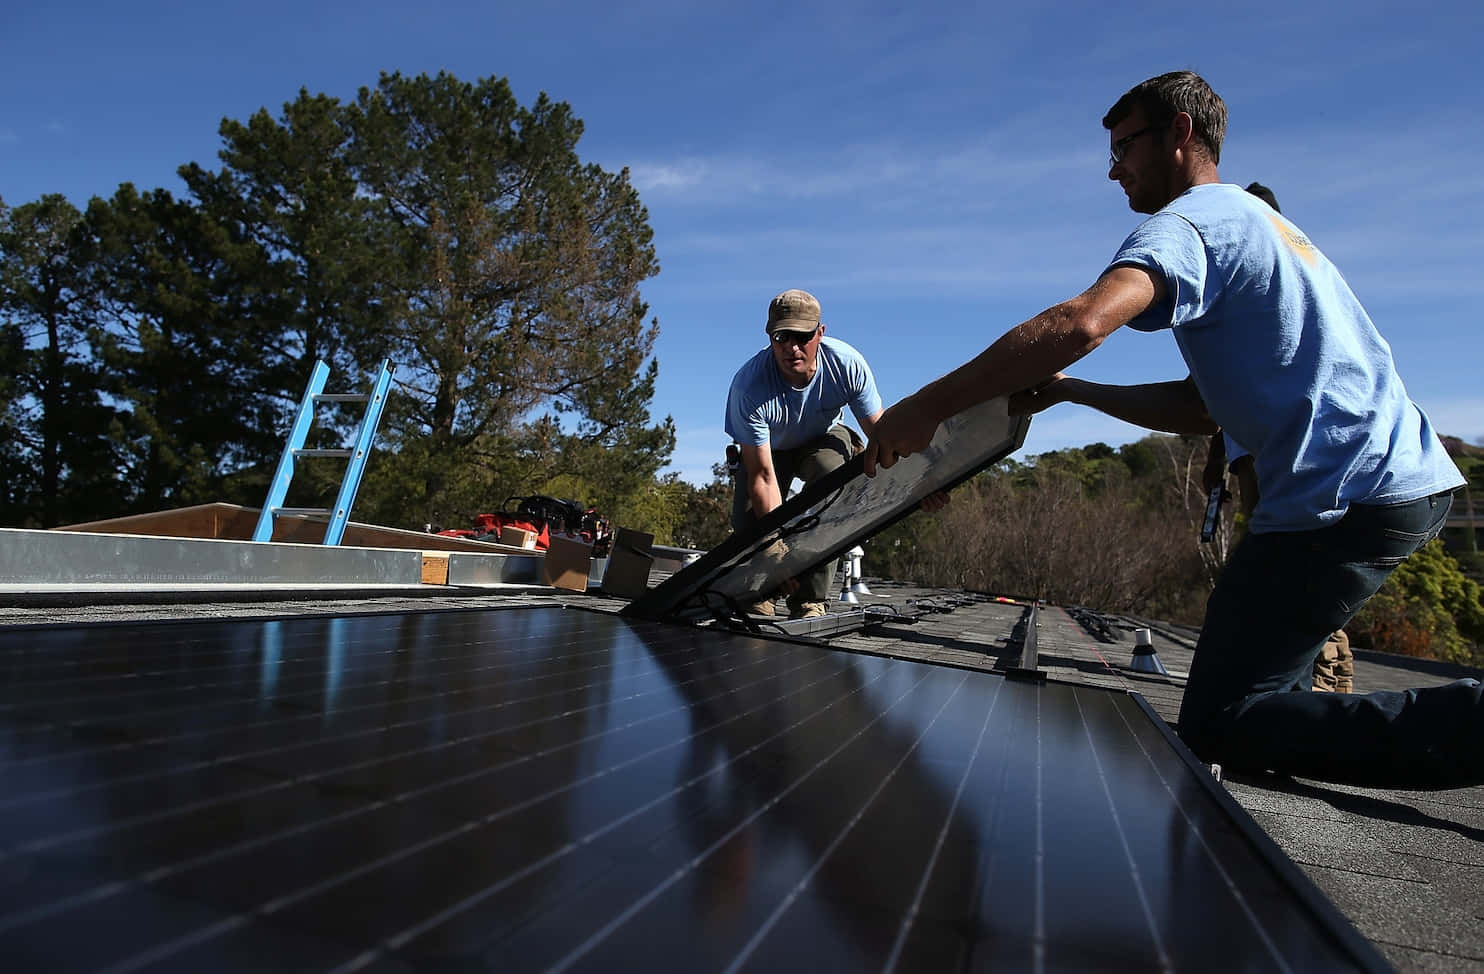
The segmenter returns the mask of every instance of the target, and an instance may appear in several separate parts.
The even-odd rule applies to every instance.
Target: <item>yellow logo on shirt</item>
[[[1314,264],[1318,249],[1298,230],[1275,215],[1269,213],[1269,218],[1280,236],[1294,254],[1310,265]]]

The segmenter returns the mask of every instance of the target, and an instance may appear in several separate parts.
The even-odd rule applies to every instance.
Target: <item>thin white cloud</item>
[[[981,135],[975,139],[936,145],[893,141],[859,142],[827,150],[801,151],[782,159],[735,152],[632,162],[628,164],[635,187],[661,201],[689,206],[734,206],[749,198],[789,200],[842,198],[853,207],[889,205],[904,198],[958,211],[975,205],[984,186],[998,187],[1001,192],[1082,172],[1098,164],[1098,149],[1072,145],[1029,158],[1024,150],[1025,133],[1018,133],[1012,150],[1003,149],[1010,136]]]
[[[1096,141],[1037,132],[1034,119],[1001,119],[994,130],[934,146],[884,141],[851,145],[779,161],[725,153],[638,165],[656,226],[656,240],[669,268],[697,269],[696,260],[727,258],[736,276],[775,276],[779,267],[807,267],[811,280],[885,294],[916,285],[944,287],[956,293],[1085,284],[1133,223],[1116,192],[1098,177],[1101,148]],[[1452,293],[1476,300],[1484,288],[1470,255],[1484,251],[1484,227],[1450,214],[1474,212],[1484,201],[1484,186],[1467,178],[1473,146],[1440,146],[1425,156],[1395,152],[1395,145],[1424,140],[1439,120],[1419,116],[1397,132],[1312,124],[1301,137],[1266,127],[1230,143],[1223,174],[1241,183],[1256,178],[1275,188],[1288,213],[1314,237],[1368,302]],[[1336,160],[1367,160],[1364,165],[1336,165]],[[1026,155],[1025,145],[1041,146],[1037,156]]]
[[[632,184],[642,193],[654,191],[680,191],[703,182],[706,176],[704,164],[698,160],[685,160],[672,164],[660,164],[638,163],[629,166]]]
[[[884,216],[841,228],[817,221],[808,225],[657,233],[657,243],[668,256],[657,285],[670,299],[719,299],[725,295],[755,292],[758,280],[807,279],[815,290],[847,291],[855,296],[899,295],[930,287],[937,298],[949,295],[984,297],[1034,294],[1041,303],[1063,290],[1073,294],[1090,283],[1112,251],[1118,232],[1094,227],[1030,225],[1009,228],[1004,220],[933,224],[920,222],[915,214],[909,218],[897,223]],[[729,269],[725,274],[712,273],[724,262]]]
[[[669,162],[644,162],[632,164],[630,168],[636,186],[643,192],[674,197],[690,205],[735,204],[747,197],[792,198],[812,198],[844,195],[890,180],[898,173],[894,165],[838,164],[836,160],[795,167],[746,156],[685,157]]]

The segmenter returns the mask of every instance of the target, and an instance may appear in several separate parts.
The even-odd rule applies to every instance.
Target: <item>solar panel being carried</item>
[[[39,628],[0,633],[0,954],[13,971],[538,970],[822,971],[831,970],[1355,970],[1386,966],[1131,694],[833,651],[824,647],[548,606],[497,610]]]
[[[1008,415],[1006,398],[997,398],[966,410],[942,423],[928,448],[868,477],[864,473],[864,457],[858,456],[807,486],[757,523],[754,529],[736,532],[721,544],[629,604],[623,614],[650,619],[698,617],[723,608],[731,611],[775,592],[781,584],[835,558],[917,509],[923,498],[934,491],[952,488],[1020,447],[1028,430],[1030,417]]]

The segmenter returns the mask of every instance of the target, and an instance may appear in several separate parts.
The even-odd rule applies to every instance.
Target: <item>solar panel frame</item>
[[[1201,761],[1183,742],[1140,693],[1129,690],[1128,696],[1165,740],[1179,760],[1186,765],[1196,783],[1205,790],[1209,798],[1229,819],[1268,867],[1274,871],[1292,894],[1326,930],[1338,939],[1364,970],[1381,974],[1394,971],[1393,967],[1353,925],[1221,784],[1216,768]]]
[[[917,510],[923,497],[935,491],[952,489],[1021,447],[1030,425],[1030,416],[1010,416],[1007,398],[1001,397],[974,406],[943,422],[928,448],[866,478],[862,454],[809,484],[749,528],[736,531],[713,549],[629,603],[621,614],[645,619],[698,618],[714,612],[718,599],[732,608],[759,600],[786,580],[827,563]],[[840,502],[881,505],[864,513],[863,523],[850,533],[820,542],[820,520]],[[781,543],[788,551],[777,556]]]

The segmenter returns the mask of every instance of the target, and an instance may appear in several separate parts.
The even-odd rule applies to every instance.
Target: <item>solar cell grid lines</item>
[[[1343,927],[1291,891],[1130,695],[833,651],[816,646],[549,608],[0,631],[0,955],[13,970],[616,970],[1344,969],[1368,966]]]

